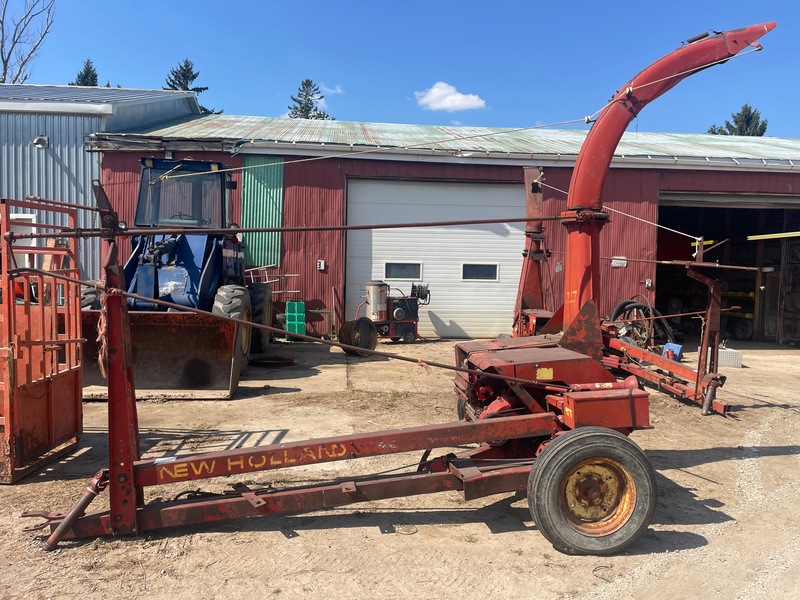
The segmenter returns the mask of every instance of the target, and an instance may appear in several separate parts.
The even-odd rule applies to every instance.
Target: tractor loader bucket
[[[241,326],[237,323],[198,313],[129,311],[128,315],[133,355],[133,372],[137,398],[155,398],[189,396],[195,398],[230,398],[237,387],[246,357],[239,339]],[[86,340],[84,347],[83,377],[85,398],[107,398],[106,381],[102,378],[98,364],[97,327],[101,311],[85,309],[82,313],[82,335]]]

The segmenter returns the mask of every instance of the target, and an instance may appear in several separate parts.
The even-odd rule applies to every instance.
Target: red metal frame
[[[603,364],[608,368],[624,370],[668,393],[680,399],[701,405],[703,414],[707,415],[712,411],[724,416],[728,414],[731,407],[723,401],[716,399],[716,390],[724,384],[726,378],[717,372],[721,313],[721,283],[697,272],[690,264],[687,268],[687,275],[708,286],[708,301],[704,319],[704,328],[696,369],[626,342],[617,338],[612,327],[605,328],[604,337],[608,351],[603,358]]]
[[[78,285],[58,279],[58,274],[79,277],[77,239],[63,240],[45,247],[15,245],[12,210],[46,212],[64,220],[67,224],[58,226],[33,224],[36,228],[72,230],[77,226],[76,210],[53,202],[0,200],[0,227],[2,275],[0,309],[0,483],[11,483],[75,448],[82,433],[80,290]],[[29,257],[44,263],[45,270],[33,275],[17,267],[15,256]]]
[[[512,333],[514,337],[534,336],[553,315],[551,312],[544,310],[544,303],[542,287],[542,272],[541,263],[548,257],[543,245],[544,238],[543,219],[543,196],[542,189],[543,169],[524,168],[524,175],[526,194],[526,216],[530,219],[526,224],[526,244],[523,253],[523,264],[515,306]]]

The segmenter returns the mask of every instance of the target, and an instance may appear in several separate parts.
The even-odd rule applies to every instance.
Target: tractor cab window
[[[225,183],[226,175],[215,170],[198,170],[197,164],[188,169],[186,164],[179,161],[164,161],[150,160],[151,166],[143,166],[135,219],[135,226],[157,226],[219,228],[224,227],[225,199],[226,194]]]

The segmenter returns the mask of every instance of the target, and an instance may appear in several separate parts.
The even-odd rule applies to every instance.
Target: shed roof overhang
[[[197,151],[302,156],[380,160],[528,166],[559,167],[573,167],[578,154],[501,152],[491,151],[437,149],[414,147],[376,146],[302,142],[288,142],[276,140],[236,140],[224,138],[172,138],[141,134],[118,134],[96,133],[88,136],[86,143],[87,150],[100,152],[117,151],[150,152],[176,151],[183,152]],[[715,170],[761,172],[800,172],[800,162],[787,159],[736,158],[720,156],[638,155],[616,154],[610,165],[614,168]]]
[[[78,101],[22,99],[0,99],[0,112],[44,113],[52,114],[102,115],[116,115],[120,108],[131,106],[140,106],[157,103],[162,103],[169,100],[185,100],[190,103],[194,113],[200,113],[199,105],[196,97],[192,94],[184,94],[176,93],[173,97],[165,96],[141,97],[125,100],[115,100],[106,102],[98,101]]]

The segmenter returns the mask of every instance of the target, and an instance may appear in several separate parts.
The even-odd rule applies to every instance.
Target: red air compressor
[[[427,284],[412,284],[410,294],[407,296],[397,289],[401,296],[390,296],[390,286],[382,281],[372,281],[365,284],[366,293],[367,317],[373,322],[380,337],[387,337],[396,342],[402,340],[407,343],[413,343],[418,336],[419,307],[430,303],[430,292]]]

